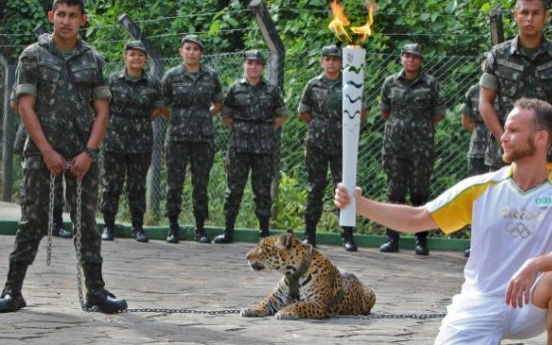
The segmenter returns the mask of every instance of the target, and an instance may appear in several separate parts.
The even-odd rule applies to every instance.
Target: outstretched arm
[[[356,212],[366,218],[392,229],[403,232],[414,233],[439,228],[430,215],[425,206],[413,207],[411,206],[379,202],[365,198],[361,196],[361,190],[358,186],[355,191],[357,203],[356,206]],[[350,204],[351,197],[345,186],[340,182],[335,190],[334,203],[339,208],[343,208]]]

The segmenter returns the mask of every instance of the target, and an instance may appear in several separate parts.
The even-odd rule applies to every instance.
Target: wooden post
[[[148,173],[147,182],[147,207],[153,216],[157,221],[161,216],[160,204],[161,175],[162,165],[163,141],[167,126],[166,121],[160,117],[153,121],[153,137],[154,135],[152,162]],[[148,38],[143,38],[141,30],[132,20],[128,15],[124,14],[118,17],[118,20],[128,34],[135,40],[139,40],[143,43],[145,47],[152,65],[152,77],[160,81],[163,74],[163,62],[162,55],[154,44]]]
[[[500,4],[491,10],[490,15],[491,38],[491,42],[493,46],[498,44],[504,42],[504,34],[503,25],[502,8]]]
[[[4,112],[3,125],[2,156],[2,201],[11,202],[13,182],[13,145],[15,138],[15,115],[9,106],[12,86],[15,79],[15,72],[16,66],[10,60],[3,51],[0,51],[0,65],[2,65],[4,69],[4,89],[3,114]]]
[[[270,58],[268,62],[268,78],[271,83],[278,85],[283,93],[284,79],[285,55],[285,47],[273,22],[270,16],[263,0],[252,0],[249,5],[254,15],[264,40],[270,51]],[[277,218],[278,212],[275,201],[277,200],[279,192],[280,172],[281,138],[282,131],[278,128],[277,133],[277,149],[274,155],[274,174],[271,186],[271,195],[273,202],[271,219],[271,223],[274,224],[274,220]]]

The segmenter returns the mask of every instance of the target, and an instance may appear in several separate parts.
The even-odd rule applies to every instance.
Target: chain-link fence
[[[281,229],[302,229],[302,216],[306,199],[306,175],[304,167],[304,140],[307,130],[306,125],[295,117],[298,100],[307,80],[321,73],[319,62],[319,51],[310,51],[303,54],[289,54],[300,58],[286,60],[283,92],[289,112],[289,121],[283,126],[282,139],[280,191],[275,206],[278,212],[272,224]],[[448,97],[448,108],[445,120],[437,125],[436,146],[436,161],[431,190],[433,196],[442,191],[466,175],[467,165],[466,157],[470,135],[461,128],[458,105],[462,103],[464,94],[471,85],[478,82],[480,74],[478,57],[468,56],[425,56],[424,69],[439,80],[446,90]],[[383,133],[383,124],[378,107],[380,88],[385,77],[402,69],[397,56],[368,53],[365,68],[365,90],[364,95],[368,108],[368,121],[362,125],[358,161],[358,184],[363,187],[365,195],[381,200],[386,198],[386,178],[381,165],[381,149]],[[215,164],[212,170],[209,189],[210,197],[210,218],[207,225],[224,226],[224,217],[222,211],[225,188],[224,158],[229,131],[217,117],[215,121],[217,130],[216,145],[217,151]],[[243,73],[241,51],[233,54],[216,54],[203,56],[203,64],[216,70],[219,74],[224,90]],[[165,185],[166,171],[161,163],[161,183],[147,188],[150,202],[146,224],[167,224],[163,214],[165,198]],[[251,190],[248,185],[236,226],[251,228],[257,227]],[[328,186],[324,214],[318,229],[337,232],[338,227],[332,202],[333,186]],[[184,199],[181,221],[185,224],[193,223],[190,182],[188,177],[183,191]],[[21,158],[16,155],[14,161],[12,202],[18,200],[21,181]],[[358,227],[360,232],[379,232],[372,224],[359,219]],[[124,196],[119,209],[118,221],[124,221],[129,219]],[[180,57],[164,59],[164,70],[181,63]],[[106,70],[110,72],[124,67],[122,62],[108,64]],[[164,141],[164,131],[156,136],[157,141]],[[157,152],[160,158],[163,163],[163,152]],[[165,129],[167,124],[161,123],[159,128]]]

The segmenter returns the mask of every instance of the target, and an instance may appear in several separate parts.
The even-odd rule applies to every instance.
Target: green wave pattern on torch
[[[358,84],[353,82],[354,81],[350,81],[346,84],[349,85],[351,85],[358,89],[362,88],[363,84],[361,83]]]
[[[352,104],[353,104],[357,102],[357,101],[361,101],[362,99],[362,97],[357,97],[356,99],[352,99],[349,95],[346,95],[346,99],[347,97]]]
[[[357,74],[358,74],[364,70],[364,63],[357,67],[355,66],[345,66],[344,70],[353,72]]]

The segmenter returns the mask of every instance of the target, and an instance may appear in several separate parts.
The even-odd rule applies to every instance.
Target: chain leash
[[[77,179],[77,189],[76,212],[75,241],[76,255],[77,261],[76,265],[77,273],[77,285],[79,302],[82,310],[86,312],[95,312],[99,310],[96,307],[88,308],[85,303],[83,290],[82,285],[83,276],[81,266],[81,261],[82,257],[81,253],[82,245],[82,202],[82,181]]]
[[[46,260],[47,266],[51,265],[52,241],[52,237],[54,224],[53,217],[53,213],[55,198],[55,179],[56,179],[55,175],[51,174],[50,177],[50,187],[49,200],[48,219],[48,223],[47,246],[47,256]]]
[[[240,309],[208,310],[182,309],[156,308],[136,308],[126,310],[127,313],[150,313],[173,314],[185,314],[208,315],[223,315],[240,314]],[[389,319],[414,319],[421,320],[443,318],[447,313],[399,313],[397,314],[374,314],[354,316],[355,315],[343,316],[337,316],[333,318],[346,319],[361,319],[366,320]]]
[[[416,319],[421,320],[442,318],[446,316],[446,313],[398,313],[396,314],[374,314],[355,316],[339,316],[336,318],[347,318],[372,320],[383,319]]]

